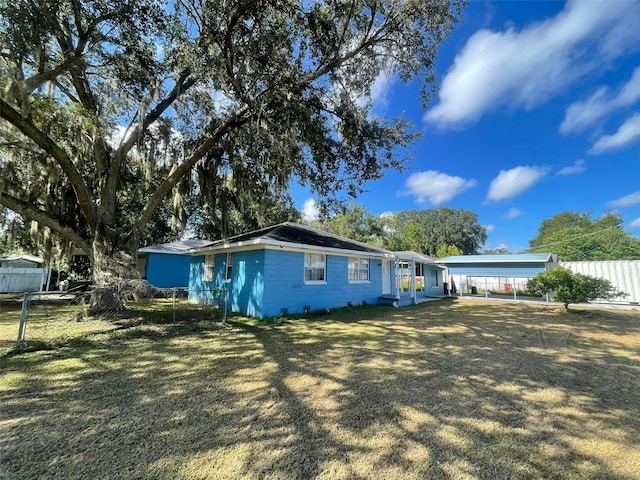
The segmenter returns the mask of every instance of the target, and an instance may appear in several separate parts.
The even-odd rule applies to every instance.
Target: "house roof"
[[[497,263],[542,263],[557,262],[557,257],[555,254],[547,253],[534,253],[530,254],[515,254],[493,255],[467,255],[451,256],[443,258],[437,260],[437,263],[450,264],[468,264],[472,263],[476,264]]]
[[[225,240],[219,240],[208,245],[195,248],[191,253],[196,253],[214,250],[255,245],[266,245],[329,251],[360,253],[376,256],[393,256],[390,252],[344,237],[319,230],[309,226],[290,222],[286,222],[244,234],[238,235]]]
[[[398,251],[392,253],[396,256],[401,260],[413,260],[419,263],[427,263],[432,264],[436,263],[433,258],[413,251]]]
[[[6,257],[0,259],[0,261],[10,261],[23,260],[39,264],[43,264],[44,260],[40,257],[28,254],[13,254]]]
[[[210,245],[215,242],[208,240],[182,240],[179,241],[144,247],[138,250],[139,253],[152,253],[175,254],[187,254],[193,249]]]

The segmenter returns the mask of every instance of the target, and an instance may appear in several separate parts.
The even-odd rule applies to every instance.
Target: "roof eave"
[[[441,259],[436,260],[436,263],[458,264],[479,263],[547,263],[554,262],[554,254],[548,254],[546,258],[536,259],[489,259],[484,261],[480,260],[460,259],[443,261],[445,259],[439,260]]]
[[[261,246],[268,246],[277,247],[300,250],[310,250],[361,256],[387,258],[395,258],[392,254],[381,251],[377,252],[366,251],[311,245],[301,243],[287,242],[265,238],[258,238],[246,241],[230,243],[226,243],[195,249],[190,252],[192,255],[205,253],[211,251],[238,248]]]

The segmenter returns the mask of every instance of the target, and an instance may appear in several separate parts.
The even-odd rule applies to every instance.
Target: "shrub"
[[[539,273],[527,283],[527,290],[533,294],[539,296],[547,294],[551,295],[554,299],[563,303],[567,310],[570,303],[583,303],[599,299],[603,300],[607,300],[626,295],[626,293],[617,290],[608,280],[601,278],[596,278],[586,275],[575,273],[563,267],[557,267],[553,269]]]

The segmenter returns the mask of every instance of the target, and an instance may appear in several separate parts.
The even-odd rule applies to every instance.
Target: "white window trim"
[[[304,256],[303,275],[304,283],[307,285],[323,285],[327,284],[327,255],[322,253],[315,253],[305,252]],[[307,263],[306,261],[307,255],[316,255],[320,256],[320,255],[324,257],[324,280],[306,280],[306,273]]]
[[[215,254],[206,254],[204,262],[203,281],[207,282],[211,282],[214,280],[215,262]]]
[[[349,284],[366,284],[371,283],[371,262],[369,258],[350,256],[347,259],[347,279]],[[353,280],[349,279],[349,264],[352,259],[362,260],[363,259],[367,261],[368,280]],[[358,278],[359,276],[360,269],[358,267]]]
[[[233,252],[227,252],[226,256],[225,267],[225,282],[229,282],[232,280],[233,276]]]

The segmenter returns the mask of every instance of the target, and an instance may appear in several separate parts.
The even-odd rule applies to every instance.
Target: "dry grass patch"
[[[145,315],[116,331],[85,334],[83,344],[63,343],[53,349],[0,357],[0,478],[245,478],[249,479],[424,478],[640,478],[640,314],[620,311],[563,312],[549,307],[497,303],[444,301],[402,309],[371,307],[348,309],[311,320],[289,320],[280,326],[240,320],[230,330],[205,321],[173,327],[165,321],[151,324]]]

